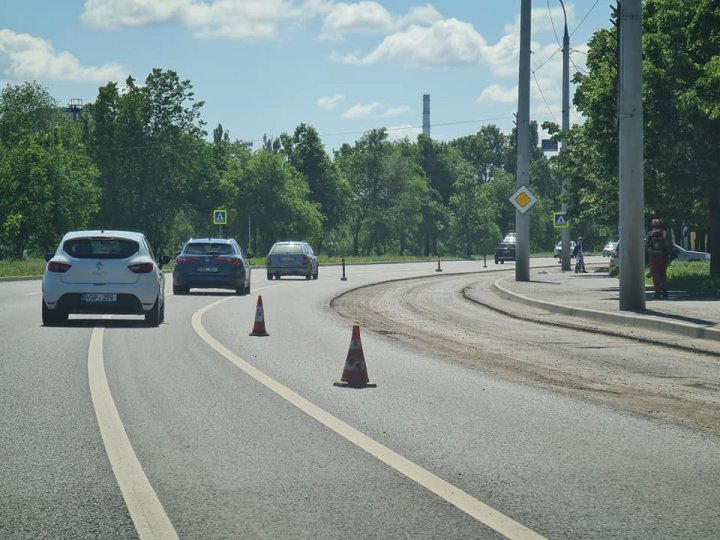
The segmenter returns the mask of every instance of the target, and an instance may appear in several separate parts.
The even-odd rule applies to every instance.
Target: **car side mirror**
[[[45,253],[44,255],[44,259],[47,263],[48,262],[54,257],[54,253]]]
[[[181,251],[176,251],[175,253],[175,257],[181,256],[179,255],[183,252]]]

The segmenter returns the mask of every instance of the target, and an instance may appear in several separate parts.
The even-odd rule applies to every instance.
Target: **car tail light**
[[[63,273],[67,271],[71,268],[70,264],[58,262],[49,262],[47,266],[47,271],[52,272]]]
[[[139,263],[127,266],[131,271],[135,273],[149,273],[153,271],[154,267],[153,263],[146,262],[144,263]]]
[[[180,256],[176,258],[176,265],[179,264],[181,265],[184,264],[191,262],[191,261],[202,260],[202,257],[200,257],[194,256],[196,257],[188,256]]]
[[[239,258],[225,257],[216,257],[216,260],[220,261],[225,262],[231,265],[237,265],[241,264],[241,260]]]

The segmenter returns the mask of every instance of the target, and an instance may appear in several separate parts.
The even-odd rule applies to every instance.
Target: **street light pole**
[[[566,11],[564,5],[563,0],[559,0],[562,7],[564,18],[563,53],[562,112],[562,145],[559,152],[564,153],[567,149],[565,139],[569,130],[569,38]],[[570,236],[570,228],[566,228],[561,229],[561,263],[562,271],[570,271],[571,267]],[[569,179],[565,176],[562,180],[562,189],[563,201],[560,208],[565,216],[567,213],[568,205],[565,199],[568,189]]]

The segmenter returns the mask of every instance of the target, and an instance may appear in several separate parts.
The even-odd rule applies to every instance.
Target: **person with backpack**
[[[673,248],[673,244],[667,232],[659,218],[654,218],[651,222],[651,229],[646,238],[646,247],[648,263],[652,278],[655,298],[667,298],[668,294],[667,277],[667,269]]]

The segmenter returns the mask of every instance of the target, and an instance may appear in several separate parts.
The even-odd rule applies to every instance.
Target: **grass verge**
[[[46,262],[42,259],[28,259],[26,260],[0,260],[0,277],[26,277],[39,276],[43,274]]]
[[[667,271],[669,288],[684,291],[691,295],[716,295],[720,294],[720,278],[710,276],[710,262],[688,262],[675,260],[668,267]],[[652,285],[652,279],[650,273],[649,268],[646,268],[645,279],[647,285]],[[610,276],[614,277],[618,277],[620,268],[616,266],[610,270]]]

